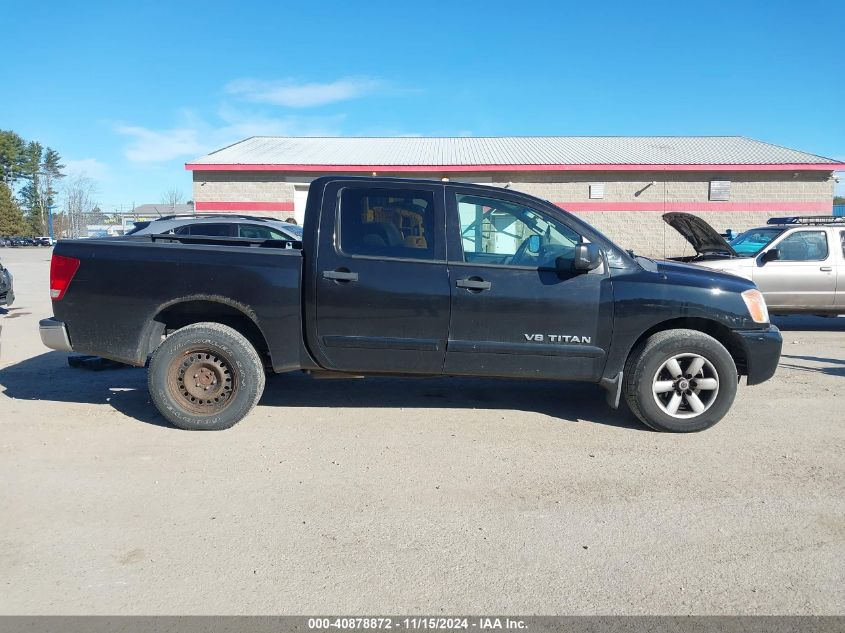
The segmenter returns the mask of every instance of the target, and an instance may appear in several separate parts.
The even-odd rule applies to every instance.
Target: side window
[[[821,261],[826,260],[829,254],[826,231],[796,231],[779,242],[776,247],[779,254],[779,261]]]
[[[280,232],[273,230],[269,227],[253,225],[238,225],[239,237],[254,239],[270,239],[281,240],[286,239]]]
[[[528,207],[507,201],[483,196],[457,194],[457,202],[464,262],[534,267],[539,268],[554,268],[557,257],[574,258],[575,246],[583,240],[580,235],[565,225]]]
[[[392,258],[433,259],[436,239],[434,198],[432,192],[400,189],[360,188],[348,188],[343,190],[340,197],[339,222],[340,249],[346,254],[379,256]]]
[[[845,231],[841,231],[840,234],[840,240],[842,249],[843,257],[845,257]]]
[[[210,236],[214,237],[221,236],[233,236],[233,225],[229,224],[219,224],[203,223],[199,224],[190,225],[190,235],[205,236]]]
[[[172,232],[177,235],[189,235],[190,233],[190,225],[186,225],[175,228]]]

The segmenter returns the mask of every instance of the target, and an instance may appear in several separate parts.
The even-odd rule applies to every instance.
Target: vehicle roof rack
[[[250,220],[267,221],[267,220],[284,221],[279,218],[264,216],[257,216],[242,214],[205,213],[196,213],[192,214],[176,214],[164,216],[155,219],[152,221],[158,221],[180,219],[203,218],[234,218]]]
[[[788,216],[786,217],[778,217],[770,218],[767,222],[768,225],[817,225],[840,224],[845,224],[845,216]]]

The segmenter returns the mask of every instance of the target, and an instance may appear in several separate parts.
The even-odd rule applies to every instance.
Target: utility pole
[[[48,234],[52,242],[54,240],[53,217],[53,209],[56,208],[56,205],[47,205],[48,219]]]

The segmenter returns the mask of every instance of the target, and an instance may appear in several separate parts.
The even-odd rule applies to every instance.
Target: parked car
[[[11,272],[3,266],[2,262],[0,262],[0,306],[10,306],[13,304],[15,297],[13,290],[13,278]]]
[[[50,247],[55,244],[55,240],[47,236],[42,236],[33,238],[37,245],[42,246]]]
[[[302,242],[289,250],[263,238],[139,235],[119,238],[59,241],[53,253],[50,282],[54,317],[40,322],[41,337],[47,347],[98,356],[138,366],[149,364],[148,378],[152,400],[167,420],[184,429],[227,429],[248,414],[262,395],[266,370],[279,373],[301,370],[318,376],[401,375],[463,375],[583,381],[603,385],[614,408],[623,394],[634,415],[654,429],[684,432],[706,429],[724,416],[734,400],[740,374],[753,386],[772,377],[782,349],[780,332],[770,324],[763,297],[749,280],[700,267],[633,257],[578,218],[545,201],[501,188],[437,181],[331,176],[315,179],[309,189]]]
[[[134,227],[126,235],[142,235],[165,234],[218,237],[235,237],[253,239],[269,239],[291,241],[298,241],[302,239],[302,228],[296,225],[265,217],[245,215],[215,214],[197,214],[193,215],[173,215],[150,221],[136,222]]]
[[[806,313],[825,315],[845,314],[845,217],[833,216],[800,216],[771,218],[766,225],[744,231],[728,243],[703,219],[687,213],[670,213],[663,216],[666,222],[681,233],[696,250],[696,256],[679,259],[713,269],[731,273],[753,281],[763,293],[771,313],[783,314]]]

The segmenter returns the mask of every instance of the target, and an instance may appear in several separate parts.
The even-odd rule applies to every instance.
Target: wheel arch
[[[739,375],[747,375],[747,358],[746,351],[739,336],[722,323],[711,319],[696,317],[680,317],[663,321],[653,325],[638,337],[627,351],[626,360],[631,354],[641,344],[653,335],[659,332],[676,329],[686,329],[698,331],[713,337],[725,347],[733,359]]]
[[[255,316],[249,308],[224,297],[196,296],[177,299],[160,306],[152,319],[142,340],[142,345],[146,346],[145,356],[152,353],[161,343],[166,335],[185,326],[203,322],[213,322],[230,327],[242,334],[255,348],[265,365],[272,366],[270,347]]]

